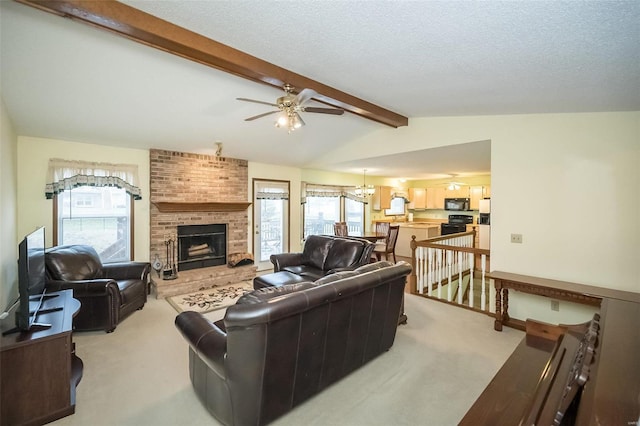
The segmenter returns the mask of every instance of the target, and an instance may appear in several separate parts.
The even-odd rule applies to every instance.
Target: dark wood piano
[[[601,425],[640,426],[640,294],[630,300],[603,297],[599,311],[589,323],[572,326],[556,326],[528,320],[526,324],[526,336],[463,418],[459,425]]]

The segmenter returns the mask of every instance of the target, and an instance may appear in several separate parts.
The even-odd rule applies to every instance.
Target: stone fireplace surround
[[[237,253],[248,253],[248,246],[248,162],[244,160],[198,154],[152,149],[150,155],[150,253],[152,260],[158,255],[161,262],[165,262],[166,247],[164,243],[168,236],[175,238],[177,233],[177,225],[227,224],[227,256]],[[152,276],[157,299],[252,279],[256,274],[256,265],[249,265],[232,268],[222,265],[178,272],[177,280],[164,280],[153,271]]]

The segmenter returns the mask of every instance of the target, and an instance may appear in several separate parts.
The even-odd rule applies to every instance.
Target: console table
[[[501,332],[503,323],[524,330],[523,325],[511,319],[508,314],[509,294],[509,288],[526,293],[544,296],[566,301],[594,306],[600,306],[602,299],[607,298],[619,300],[629,300],[640,304],[640,294],[624,291],[574,283],[511,273],[499,271],[491,271],[487,277],[494,280],[496,295],[496,308],[494,329]]]
[[[83,363],[75,354],[75,348],[72,339],[72,319],[80,307],[80,302],[72,297],[72,290],[64,290],[46,295],[56,297],[46,298],[43,302],[42,310],[62,308],[56,311],[42,313],[37,316],[37,322],[51,324],[49,328],[32,331],[11,333],[1,337],[0,346],[0,363],[2,367],[0,375],[0,386],[2,390],[0,400],[0,424],[5,425],[41,425],[71,414],[75,413],[75,395],[76,387],[82,377]],[[6,321],[2,326],[3,332],[13,327],[13,321]]]

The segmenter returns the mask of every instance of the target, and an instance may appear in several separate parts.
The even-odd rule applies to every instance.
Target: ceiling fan
[[[299,113],[300,112],[323,113],[323,114],[342,115],[345,111],[341,109],[303,106],[317,94],[314,90],[306,88],[301,91],[296,95],[292,93],[294,89],[291,85],[287,84],[283,87],[285,92],[284,96],[278,98],[275,103],[267,102],[244,98],[236,98],[237,100],[268,105],[279,109],[256,115],[245,119],[245,121],[250,121],[270,115],[278,113],[280,114],[275,124],[276,127],[283,127],[287,128],[289,133],[305,125]]]

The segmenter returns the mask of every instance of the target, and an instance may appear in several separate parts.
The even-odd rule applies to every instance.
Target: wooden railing
[[[412,272],[410,276],[411,293],[457,305],[474,310],[489,313],[495,312],[495,308],[491,303],[489,279],[487,275],[489,271],[490,250],[475,248],[475,231],[471,231],[416,241],[414,235],[410,244],[412,252]]]

